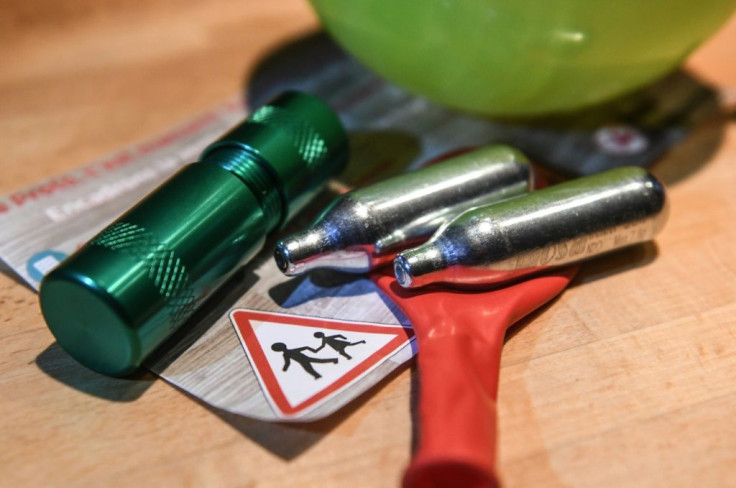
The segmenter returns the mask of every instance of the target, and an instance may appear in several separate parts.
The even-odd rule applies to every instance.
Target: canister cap
[[[293,91],[287,91],[253,112],[247,120],[234,127],[217,141],[206,148],[201,157],[201,161],[215,162],[240,177],[259,194],[267,195],[269,190],[277,191],[281,204],[280,215],[276,223],[281,224],[300,209],[308,198],[331,176],[342,170],[348,159],[348,138],[338,117],[326,103],[311,94]],[[258,181],[254,179],[253,165],[259,165],[267,172]],[[227,160],[226,165],[221,162],[223,154]],[[263,187],[263,182],[267,182],[267,188]],[[233,152],[241,154],[233,157]]]
[[[336,114],[324,101],[310,94],[294,91],[287,91],[265,105],[257,109],[248,119],[247,124],[263,126],[277,130],[290,142],[290,148],[296,151],[297,161],[293,162],[288,161],[292,156],[282,148],[270,143],[257,148],[262,153],[284,185],[287,199],[293,199],[306,188],[318,186],[324,183],[328,177],[340,171],[347,162],[348,139],[342,124]]]
[[[94,282],[77,275],[61,272],[44,281],[41,290],[41,308],[46,321],[60,346],[86,367],[105,374],[116,376],[126,375],[134,371],[141,362],[141,349],[138,336],[129,326],[129,321],[114,299]],[[74,327],[67,326],[74,323]]]

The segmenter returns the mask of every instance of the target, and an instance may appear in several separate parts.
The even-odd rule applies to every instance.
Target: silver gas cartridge
[[[625,167],[555,185],[511,200],[466,211],[441,227],[427,244],[400,253],[393,264],[397,280],[403,287],[413,288],[435,283],[443,283],[468,286],[498,284],[549,268],[579,261],[622,247],[651,240],[663,227],[668,215],[664,186],[645,170],[637,167]]]
[[[496,145],[478,149],[437,164],[392,178],[365,188],[349,192],[337,198],[306,231],[287,237],[276,245],[274,256],[278,266],[286,275],[293,276],[318,268],[330,268],[346,272],[361,273],[393,260],[397,252],[425,241],[447,219],[471,207],[499,201],[525,193],[531,188],[531,168],[527,160],[521,153],[507,146]]]

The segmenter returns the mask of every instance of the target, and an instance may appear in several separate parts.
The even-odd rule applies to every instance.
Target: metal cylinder
[[[51,272],[41,283],[40,300],[44,318],[62,348],[87,367],[106,374],[123,375],[134,371],[148,355],[187,320],[218,286],[262,247],[266,235],[274,230],[332,174],[342,168],[347,158],[347,137],[336,115],[323,103],[310,95],[289,92],[262,107],[204,151],[199,162],[186,166]]]
[[[445,225],[424,245],[403,252],[395,258],[394,267],[397,280],[403,287],[412,288],[438,283],[466,286],[493,285],[516,279],[552,267],[579,261],[622,247],[651,240],[663,227],[667,217],[667,205],[663,185],[643,169],[636,167],[625,167],[578,179],[550,187],[507,201],[466,211]]]
[[[532,170],[525,156],[510,147],[498,145],[481,148],[429,167],[401,175],[365,188],[352,191],[338,197],[306,231],[290,236],[276,244],[274,255],[278,267],[289,276],[298,275],[317,268],[329,268],[352,273],[362,273],[393,260],[397,252],[424,241],[447,219],[468,208],[516,196],[530,190]]]

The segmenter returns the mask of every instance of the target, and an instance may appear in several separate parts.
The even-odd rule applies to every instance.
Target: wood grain
[[[733,115],[736,94],[736,19],[691,58],[688,66],[696,75],[719,88],[729,112],[702,127],[654,168],[670,185],[672,212],[668,226],[656,244],[624,251],[586,265],[579,280],[560,299],[511,333],[505,346],[500,389],[500,470],[505,487],[733,486],[736,482],[736,333],[736,229],[736,126]],[[101,377],[77,365],[60,350],[43,323],[34,294],[7,273],[0,276],[0,440],[0,486],[120,486],[357,487],[396,486],[412,449],[412,372],[406,369],[333,419],[299,427],[253,422],[215,412],[151,376],[123,380]],[[4,154],[0,187],[2,194],[80,165],[131,142],[145,138],[241,92],[257,63],[280,45],[316,29],[317,22],[303,0],[282,0],[278,2],[165,0],[143,2],[78,0],[64,2],[0,1],[0,140]]]

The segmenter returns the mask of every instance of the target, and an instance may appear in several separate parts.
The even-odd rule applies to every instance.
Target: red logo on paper
[[[622,124],[605,126],[599,129],[593,134],[593,138],[599,149],[604,153],[615,156],[627,156],[639,154],[647,150],[649,146],[649,141],[646,135],[634,127]]]
[[[258,380],[269,402],[279,416],[283,418],[293,417],[312,409],[332,398],[387,360],[413,340],[413,331],[409,328],[393,325],[346,321],[248,310],[233,310],[230,317]]]

